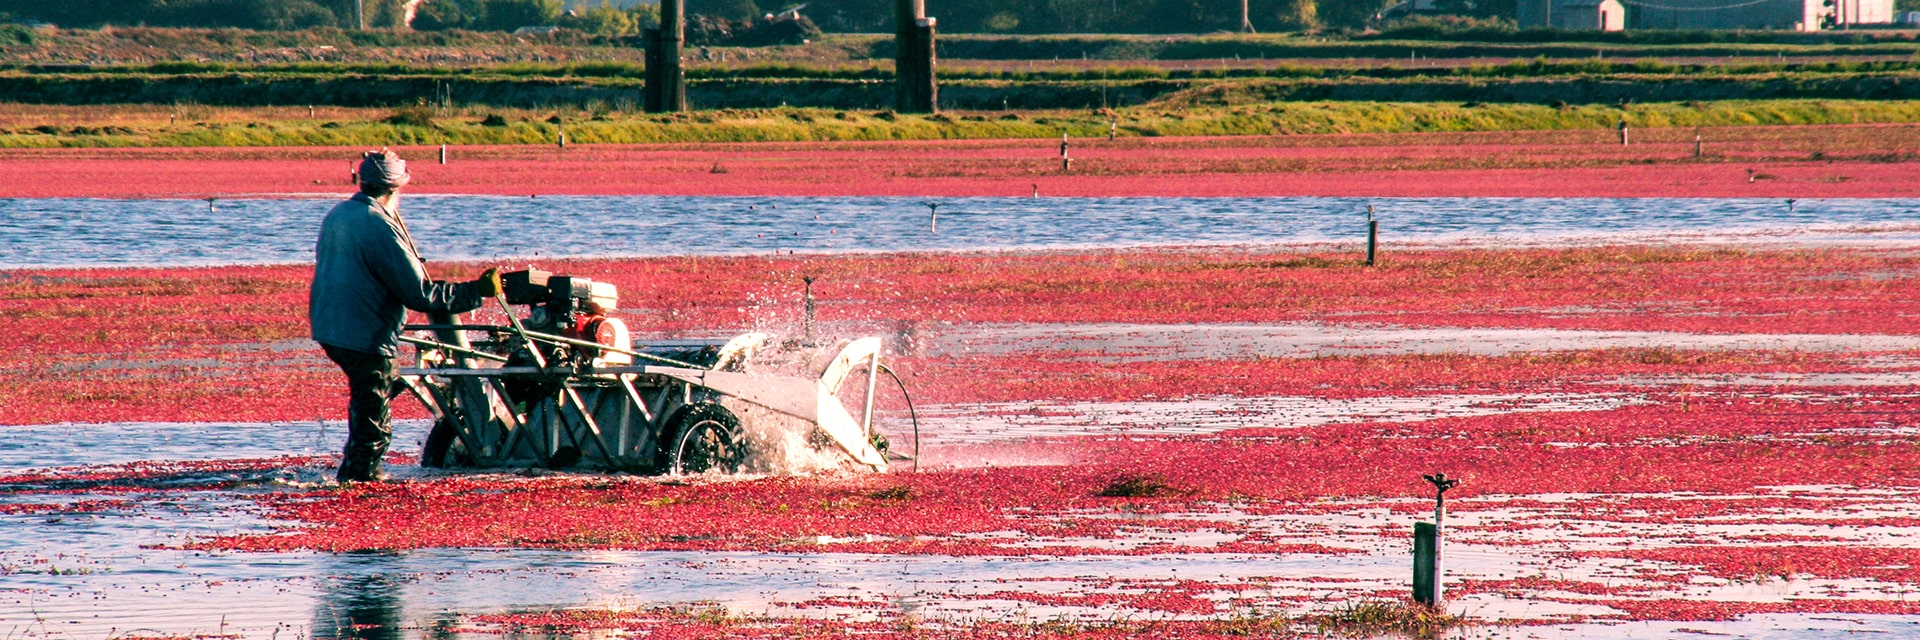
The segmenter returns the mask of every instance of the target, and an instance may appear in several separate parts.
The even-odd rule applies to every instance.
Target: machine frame
[[[461,324],[451,315],[432,316],[430,324],[408,326],[408,330],[429,332],[434,338],[402,337],[418,348],[420,366],[401,369],[401,379],[408,391],[423,403],[436,422],[421,455],[424,466],[577,469],[659,474],[758,472],[739,414],[727,405],[741,401],[812,424],[809,442],[841,451],[852,468],[883,473],[889,464],[871,425],[875,381],[880,365],[881,339],[872,337],[852,341],[835,356],[818,379],[745,373],[744,364],[771,337],[753,332],[725,341],[666,341],[629,349],[525,330],[500,298],[512,326]],[[843,383],[862,368],[867,373],[863,418],[857,422],[837,398]],[[711,365],[702,366],[659,355],[688,347],[718,349]],[[600,357],[550,363],[538,353],[554,348],[584,350]],[[468,342],[469,333],[486,333],[483,341]]]

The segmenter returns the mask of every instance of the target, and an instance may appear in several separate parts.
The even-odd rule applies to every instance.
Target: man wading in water
[[[358,174],[361,192],[334,207],[324,219],[316,246],[314,278],[309,299],[312,337],[347,376],[349,386],[348,439],[337,477],[340,482],[380,481],[386,477],[380,462],[391,441],[389,398],[400,389],[397,364],[397,337],[404,324],[406,308],[422,312],[462,313],[478,308],[486,298],[497,295],[501,286],[497,269],[489,269],[476,281],[461,283],[430,281],[416,247],[399,213],[399,190],[411,180],[404,161],[390,150],[365,152]]]

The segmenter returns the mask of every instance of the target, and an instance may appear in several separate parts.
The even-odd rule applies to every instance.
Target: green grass
[[[1143,117],[1142,125],[1121,125],[1145,135],[1222,135],[1544,130],[1612,129],[1623,119],[1636,128],[1700,127],[1920,122],[1920,103],[1906,102],[1789,100],[1634,104],[1623,108],[1595,105],[1560,107],[1526,104],[1491,104],[1471,106],[1461,103],[1363,103],[1331,102],[1300,104],[1262,104],[1179,110],[1188,101],[1177,99],[1131,111]],[[1229,105],[1236,103],[1231,95],[1218,100]]]
[[[1621,33],[1481,30],[1392,29],[1384,33],[1346,35],[1281,33],[1186,35],[997,35],[942,33],[938,44],[941,60],[1101,60],[1336,59],[1404,61],[1410,58],[1582,59],[1659,57],[1663,58],[1909,56],[1920,52],[1912,32],[1868,31],[1805,33],[1753,31],[1633,31]],[[70,63],[100,60],[151,60],[157,55],[210,70],[257,59],[262,51],[329,51],[312,55],[346,62],[321,64],[396,64],[429,50],[484,66],[526,64],[530,58],[574,60],[580,76],[606,71],[595,64],[634,65],[643,57],[633,41],[565,32],[531,41],[503,33],[310,30],[291,32],[141,28],[36,31],[17,26],[0,26],[0,63]],[[889,60],[893,50],[890,36],[870,34],[832,34],[805,45],[761,48],[707,47],[727,60],[777,65]]]
[[[1170,68],[1137,61],[1096,61],[1077,68],[1052,66],[1026,70],[954,63],[942,68],[940,78],[954,80],[1081,81],[1117,81],[1154,79],[1305,78],[1525,78],[1627,76],[1642,79],[1662,77],[1841,76],[1872,74],[1920,75],[1920,49],[1914,58],[1901,60],[1741,61],[1726,63],[1675,63],[1654,59],[1558,59],[1537,57],[1496,64],[1457,66],[1408,67],[1377,59],[1357,60],[1347,64],[1313,66],[1289,63],[1223,68]],[[199,77],[241,76],[260,81],[344,77],[458,79],[566,79],[591,84],[606,79],[643,79],[646,67],[637,62],[518,63],[462,66],[385,63],[341,63],[319,62],[252,64],[193,61],[173,61],[144,64],[44,66],[0,63],[0,74],[63,78],[122,78],[150,81],[178,76]],[[689,79],[892,79],[891,61],[866,60],[826,64],[776,62],[712,63],[691,66],[686,70]]]
[[[1107,135],[1109,116],[1093,110],[1073,110],[1020,113],[964,112],[925,116],[873,110],[793,109],[719,110],[666,115],[609,113],[596,117],[580,112],[559,126],[547,121],[550,111],[482,110],[432,118],[429,126],[388,123],[394,112],[370,112],[363,121],[182,122],[178,125],[40,126],[0,132],[0,147],[367,146],[380,145],[554,144],[563,128],[570,143],[636,143],[954,139],[1092,137]],[[1130,137],[1540,130],[1611,130],[1623,118],[1636,128],[1920,122],[1920,102],[1803,100],[1741,101],[1564,107],[1524,104],[1310,102],[1306,103],[1235,103],[1232,95],[1208,97],[1222,104],[1203,104],[1182,99],[1114,111],[1121,135]],[[504,127],[480,124],[490,113],[502,116]]]
[[[1920,100],[1920,74],[1842,74],[1838,75],[1760,74],[1749,76],[1693,76],[1575,75],[1560,77],[1483,78],[1463,76],[1392,78],[1295,78],[998,80],[949,77],[941,81],[942,107],[957,111],[999,109],[1034,110],[1175,105],[1185,108],[1263,103],[1282,105],[1332,101],[1343,102],[1562,104],[1608,105],[1641,102],[1824,100],[1870,99],[1890,103]],[[438,103],[443,95],[464,107],[539,109],[592,109],[594,104],[629,105],[640,102],[644,82],[637,78],[607,77],[585,79],[478,77],[446,79],[418,76],[325,76],[306,79],[249,74],[219,74],[137,77],[23,75],[0,73],[0,93],[22,104],[59,105],[143,104],[200,104],[234,106],[307,105],[365,108]],[[695,78],[688,83],[689,101],[698,109],[761,109],[787,106],[842,109],[879,108],[892,102],[891,85],[885,78]]]
[[[1355,638],[1372,638],[1393,635],[1417,638],[1437,638],[1450,629],[1466,624],[1463,616],[1448,613],[1443,610],[1404,600],[1365,600],[1347,603],[1332,611],[1307,616],[1306,620],[1315,626],[1322,636],[1331,636]]]
[[[1178,104],[1185,106],[1346,101],[1618,104],[1632,102],[1798,100],[1866,98],[1887,101],[1920,100],[1920,60],[1844,61],[1805,63],[1751,62],[1722,65],[1681,65],[1652,60],[1536,60],[1460,67],[1312,66],[1277,64],[1266,67],[1182,69],[1143,65],[1013,69],[986,64],[950,66],[941,72],[942,105],[950,109],[1056,109]],[[634,63],[515,64],[461,68],[380,64],[309,63],[245,66],[206,62],[170,62],[153,64],[93,67],[0,67],[0,94],[25,104],[162,104],[391,106],[452,100],[454,104],[503,108],[557,108],[639,102],[645,69]],[[792,105],[821,108],[874,108],[891,103],[891,68],[883,63],[850,62],[825,65],[750,63],[694,66],[688,72],[689,100],[699,107],[749,109]]]
[[[1164,477],[1156,475],[1127,475],[1114,479],[1095,495],[1103,497],[1158,497],[1176,494],[1180,491],[1168,485]]]
[[[1195,108],[1268,103],[1282,107],[1323,102],[1467,103],[1597,105],[1651,102],[1874,99],[1888,102],[1920,100],[1920,45],[1900,34],[1848,44],[1777,34],[1728,42],[1504,43],[1315,38],[1284,34],[1192,36],[955,36],[943,40],[942,105],[949,109]],[[271,38],[255,32],[130,30],[126,33],[25,32],[38,55],[0,64],[0,94],[20,103],[50,105],[201,103],[234,106],[312,105],[362,108],[441,103],[490,108],[590,109],[593,104],[629,105],[640,101],[645,71],[629,47],[557,42],[563,63],[467,56],[461,45],[494,41],[394,36],[339,54],[338,61],[242,62],[213,58],[120,64],[47,64],[44,53],[117,36],[157,47],[156,38],[195,38],[239,52]],[[873,110],[892,103],[887,37],[837,36],[799,47],[705,49],[688,67],[689,99],[698,108],[762,109],[780,106]],[[1581,118],[1489,109],[1466,115],[1390,108],[1382,124],[1338,113],[1307,118],[1195,114],[1219,131],[1436,130],[1515,128],[1514,119],[1563,122],[1547,128],[1591,125]],[[649,140],[663,137],[762,138],[979,137],[1006,124],[923,128],[910,121],[871,127],[811,126],[800,132],[769,122],[662,133],[642,123],[592,127],[607,138]],[[463,55],[460,66],[406,62],[420,57],[368,53],[399,42]],[[198,139],[338,138],[346,132],[191,132]],[[1408,53],[1424,58],[1478,56],[1504,61],[1463,65],[1409,65]],[[509,141],[532,133],[442,131],[430,135]],[[1193,131],[1192,122],[1135,126],[1141,136]],[[1642,56],[1683,55],[1699,60],[1738,55],[1722,62],[1676,62]],[[1810,60],[1804,56],[1868,55],[1899,58]],[[1681,124],[1714,122],[1685,114],[1661,118]],[[421,133],[397,129],[385,134],[407,139]],[[1779,120],[1763,114],[1751,122]]]

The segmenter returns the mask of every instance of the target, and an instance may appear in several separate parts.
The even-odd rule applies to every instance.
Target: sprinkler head
[[[1435,473],[1437,474],[1423,475],[1422,478],[1435,486],[1438,492],[1442,493],[1458,485],[1460,481],[1457,479],[1450,479],[1443,473]]]

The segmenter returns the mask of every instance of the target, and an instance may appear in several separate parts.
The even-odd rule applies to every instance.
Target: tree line
[[[1090,33],[1203,33],[1241,30],[1240,0],[927,0],[927,13],[937,18],[942,32],[1033,34]],[[1400,0],[1246,0],[1247,18],[1256,31],[1268,32],[1331,29],[1358,29],[1378,24]],[[827,32],[891,32],[891,0],[820,0],[809,5],[805,13]],[[1437,11],[1464,20],[1508,20],[1513,16],[1514,0],[1439,0]],[[696,5],[718,5],[713,10],[725,11],[730,5],[751,4],[756,0],[688,0],[690,14]],[[759,0],[785,3],[792,0]]]
[[[0,0],[0,19],[44,22],[71,28],[134,26],[292,30],[328,27],[384,29],[510,31],[529,26],[562,26],[601,35],[630,35],[657,19],[656,4],[642,4],[622,10],[606,2],[580,2],[569,12],[563,0],[59,0]],[[940,31],[954,33],[1200,33],[1239,29],[1241,0],[929,0],[928,13],[940,19]],[[686,0],[688,15],[744,22],[806,3],[801,13],[830,32],[892,32],[892,0]],[[1327,28],[1359,28],[1373,23],[1398,0],[1245,0],[1250,24],[1259,31],[1293,31]],[[1493,19],[1511,16],[1514,0],[1439,0],[1442,12]]]
[[[278,31],[333,27],[385,29],[511,31],[524,27],[561,26],[604,35],[621,35],[637,31],[656,15],[654,5],[643,4],[623,11],[604,2],[566,12],[564,0],[59,0],[0,0],[0,19],[19,22],[36,21],[67,28],[95,28],[113,26],[204,28],[233,28]]]

